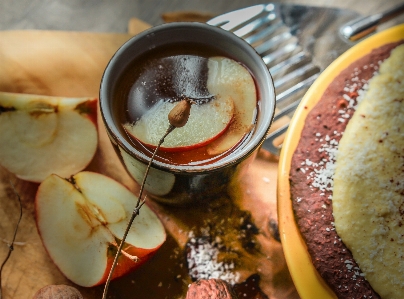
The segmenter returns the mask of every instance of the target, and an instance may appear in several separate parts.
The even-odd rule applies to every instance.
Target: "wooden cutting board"
[[[110,287],[109,298],[183,298],[190,282],[184,263],[184,248],[190,233],[200,232],[204,225],[211,224],[227,215],[229,219],[235,215],[234,210],[247,211],[258,230],[255,239],[257,246],[253,252],[240,251],[240,258],[243,262],[242,277],[247,278],[250,274],[258,273],[261,277],[260,286],[270,298],[294,298],[298,297],[288,272],[283,255],[282,247],[277,237],[276,186],[277,159],[262,150],[242,181],[229,187],[228,203],[218,209],[199,208],[187,209],[166,207],[151,201],[147,202],[161,217],[169,234],[167,241],[153,259],[139,270],[113,282]],[[149,26],[141,21],[131,20],[131,34],[42,31],[0,31],[0,91],[60,96],[82,96],[97,97],[102,74],[110,58],[121,45],[133,35],[145,29]],[[3,299],[31,298],[39,288],[49,284],[73,284],[65,278],[49,258],[43,247],[35,225],[35,214],[34,199],[38,185],[20,180],[0,167],[0,244],[0,263],[6,255],[8,250],[7,243],[12,237],[19,211],[18,202],[9,181],[15,185],[23,203],[23,216],[17,236],[15,248],[3,271],[2,279]],[[87,169],[105,174],[123,183],[136,194],[139,188],[124,170],[110,144],[104,128],[99,116],[99,147],[93,160]],[[76,286],[82,293],[85,298],[101,298],[103,286],[91,288],[82,288]]]

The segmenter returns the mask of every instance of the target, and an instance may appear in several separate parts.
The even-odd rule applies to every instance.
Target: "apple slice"
[[[96,151],[98,140],[96,121],[97,111],[97,99],[89,98],[68,98],[8,93],[0,93],[0,164],[21,179],[36,182],[42,182],[50,173],[55,173],[63,177],[67,177],[80,171],[86,167],[92,159]]]
[[[64,275],[73,282],[79,285],[88,287],[100,284],[106,281],[120,241],[123,235],[136,203],[137,197],[121,184],[108,177],[97,173],[84,171],[79,173],[67,180],[53,174],[44,180],[39,186],[36,197],[36,217],[37,227],[44,246],[52,259]],[[156,214],[148,207],[144,205],[135,219],[127,237],[123,250],[113,274],[113,279],[121,276],[137,268],[149,259],[164,242],[166,237],[165,229]],[[129,256],[136,257],[137,261],[132,260]]]
[[[217,155],[228,150],[240,142],[254,127],[257,114],[257,92],[254,80],[248,69],[239,63],[231,59],[224,57],[213,57],[209,59],[208,66],[209,71],[208,76],[207,87],[209,92],[214,95],[230,96],[233,100],[234,106],[234,115],[233,120],[226,132],[219,138],[210,143],[207,149],[208,154],[213,155]]]
[[[230,124],[233,117],[234,106],[231,97],[218,95],[216,98],[204,104],[195,104],[191,106],[191,111],[188,121],[184,127],[178,128],[172,132],[166,137],[161,149],[168,151],[179,151],[201,147],[222,135]],[[137,139],[146,145],[157,146],[157,145],[169,126],[168,115],[177,102],[173,103],[170,102],[160,101],[149,110],[134,124],[124,124],[126,130],[132,137]]]

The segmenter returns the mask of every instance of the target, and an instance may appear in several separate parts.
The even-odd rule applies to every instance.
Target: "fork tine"
[[[256,17],[264,11],[265,11],[265,5],[256,5],[228,13],[219,16],[209,21],[208,24],[221,27],[226,30],[231,31],[238,26],[243,24],[247,24],[252,19]]]
[[[270,72],[273,76],[280,72],[285,71],[290,68],[299,63],[305,59],[309,58],[309,56],[304,52],[302,51],[282,61],[270,68],[269,69]]]
[[[276,100],[277,104],[284,102],[286,99],[299,91],[304,89],[310,87],[311,85],[319,75],[319,73],[317,73],[304,80],[303,80],[296,84],[292,86],[292,87],[277,95]]]
[[[309,63],[289,73],[274,81],[275,88],[279,88],[288,83],[298,78],[311,73],[314,71],[318,70],[319,73],[319,69],[318,67],[311,63]]]
[[[269,50],[278,46],[283,42],[289,39],[292,39],[292,34],[289,32],[291,31],[285,31],[271,38],[260,45],[256,47],[255,46],[256,51],[260,54],[262,54],[269,51]]]
[[[290,43],[279,49],[263,57],[262,58],[267,65],[276,60],[292,52],[300,47],[297,42],[298,41],[293,41],[295,42]]]
[[[280,29],[283,24],[279,19],[275,18],[270,25],[260,30],[255,32],[249,36],[244,38],[247,42],[253,45],[254,44],[261,40],[265,40],[269,39],[272,34],[276,31]]]
[[[252,32],[255,31],[260,28],[270,24],[270,23],[276,19],[276,15],[273,13],[269,13],[266,17],[262,17],[251,22],[250,22],[244,26],[239,29],[235,30],[233,33],[242,38]],[[271,26],[267,28],[271,28],[273,26]]]

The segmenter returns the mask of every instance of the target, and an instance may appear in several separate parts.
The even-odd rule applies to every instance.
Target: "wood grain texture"
[[[98,97],[99,85],[103,70],[112,54],[131,36],[127,34],[111,34],[76,32],[30,31],[2,31],[0,42],[0,63],[1,67],[0,76],[0,91],[20,92],[49,95],[72,96],[87,96]]]

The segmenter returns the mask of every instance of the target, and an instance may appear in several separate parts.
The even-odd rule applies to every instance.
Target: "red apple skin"
[[[93,123],[97,128],[97,118],[98,104],[98,100],[99,99],[95,98],[91,100],[88,100],[82,103],[77,105],[75,109],[76,110],[81,114],[87,116]]]
[[[131,246],[131,248],[127,248],[125,251],[133,256],[136,256],[140,259],[137,262],[133,261],[126,256],[122,254],[119,255],[117,264],[112,275],[111,280],[114,280],[121,277],[134,271],[145,263],[149,260],[156,254],[158,249],[164,244],[164,242],[159,246],[149,250],[138,248]],[[87,287],[94,287],[105,283],[106,282],[115,257],[116,249],[112,252],[107,249],[105,254],[108,255],[107,266],[104,273],[103,277],[100,281],[93,285]],[[51,258],[50,254],[46,247],[44,248],[48,256]],[[41,238],[43,244],[42,236],[41,236],[37,224],[37,230]],[[54,263],[61,273],[63,273],[56,263]],[[36,212],[36,217],[38,220],[38,216]]]
[[[164,143],[161,145],[159,149],[168,152],[179,152],[191,150],[199,148],[207,145],[220,137],[225,133],[232,123],[234,118],[234,115],[231,119],[223,129],[223,130],[214,136],[204,141],[190,145],[185,146],[171,147],[164,147]],[[137,138],[127,130],[125,130],[130,137],[136,140],[140,143],[154,150],[156,146],[142,141]]]
[[[130,255],[138,257],[139,261],[136,262],[121,253],[118,258],[118,262],[116,266],[112,275],[111,280],[114,280],[121,277],[134,271],[145,263],[149,260],[156,254],[158,249],[165,243],[166,237],[166,232],[165,237],[163,242],[158,246],[154,248],[148,249],[138,248],[132,245],[124,246],[124,251]],[[110,245],[113,250],[107,247],[105,253],[108,257],[107,261],[107,265],[103,276],[100,281],[91,286],[87,287],[92,287],[100,285],[106,282],[116,254],[118,244],[116,245]],[[38,212],[38,201],[37,199],[41,185],[39,185],[35,198],[35,209],[36,227],[42,243],[44,244],[44,241],[41,235],[38,223],[39,223],[40,219]],[[43,246],[48,256],[52,259],[52,258],[47,248]],[[62,274],[63,272],[54,261],[55,266],[56,266]],[[124,187],[129,190],[128,186],[122,185]],[[156,214],[156,215],[160,220],[160,215]]]
[[[117,265],[114,270],[111,280],[114,280],[134,271],[145,263],[153,257],[161,246],[148,250],[137,248],[132,246],[131,248],[127,248],[125,251],[131,255],[139,257],[139,261],[135,262],[130,259],[122,254],[118,257],[118,261]],[[116,250],[108,254],[108,258],[106,270],[102,278],[98,283],[93,286],[96,286],[105,283],[107,279],[115,257]]]

